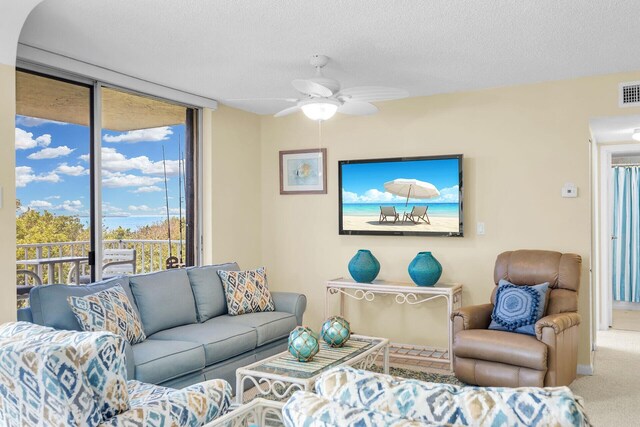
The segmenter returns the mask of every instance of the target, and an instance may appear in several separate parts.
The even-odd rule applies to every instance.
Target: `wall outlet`
[[[482,222],[478,222],[477,225],[477,234],[480,235],[484,235],[485,233],[485,224]]]
[[[572,183],[565,183],[563,187],[562,188],[561,194],[563,198],[574,198],[578,197],[578,189],[576,185]]]

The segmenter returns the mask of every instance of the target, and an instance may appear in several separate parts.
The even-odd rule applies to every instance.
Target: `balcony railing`
[[[20,264],[20,261],[61,257],[89,256],[90,242],[86,241],[78,241],[76,242],[65,242],[18,244],[16,253],[17,265],[18,269],[25,269],[33,271],[42,279],[43,283],[48,283],[51,276],[53,283],[67,283],[67,277],[73,265],[69,263],[58,263],[54,266],[41,264],[36,266]],[[166,269],[166,260],[169,256],[169,240],[136,240],[125,239],[121,240],[103,240],[103,249],[135,249],[137,258],[136,263],[136,273],[144,273],[162,270]],[[179,256],[180,246],[180,241],[171,240],[171,253],[175,256]],[[89,268],[86,263],[81,263],[81,275],[89,275]],[[26,277],[21,278],[26,281]]]

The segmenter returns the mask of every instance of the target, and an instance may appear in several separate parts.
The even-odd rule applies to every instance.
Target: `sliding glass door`
[[[92,278],[89,260],[94,243],[92,239],[92,221],[91,202],[92,198],[91,167],[85,160],[92,156],[92,108],[93,90],[92,86],[20,71],[17,73],[16,100],[17,113],[15,130],[16,180],[16,220],[18,288],[19,299],[23,299],[31,286],[39,284],[88,282]]]
[[[103,257],[103,274],[107,276],[123,272],[147,272],[193,265],[193,239],[188,236],[192,229],[193,196],[189,191],[193,178],[191,157],[193,142],[193,116],[191,108],[105,86],[102,90],[102,124],[101,147]]]
[[[141,273],[193,265],[195,261],[195,185],[196,109],[93,82],[76,82],[25,71],[17,71],[16,161],[16,188],[18,293],[25,299],[30,286],[53,283],[87,283],[100,278],[123,274]]]

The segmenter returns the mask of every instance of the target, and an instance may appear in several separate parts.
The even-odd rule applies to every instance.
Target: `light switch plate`
[[[484,235],[485,233],[485,224],[482,222],[478,222],[477,225],[477,234],[480,235]]]

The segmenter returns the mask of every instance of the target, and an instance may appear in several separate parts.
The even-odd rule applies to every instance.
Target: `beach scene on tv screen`
[[[390,161],[342,164],[342,215],[343,231],[377,231],[430,232],[458,233],[460,220],[459,193],[459,162],[457,158]]]

